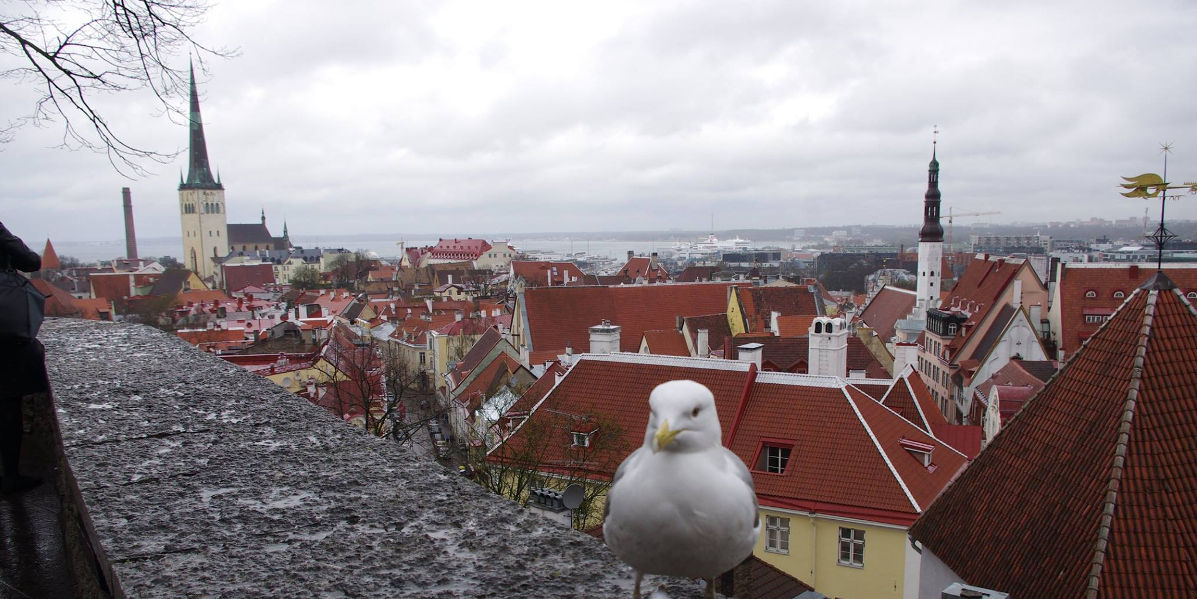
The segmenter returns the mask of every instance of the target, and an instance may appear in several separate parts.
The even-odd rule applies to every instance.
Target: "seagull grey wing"
[[[603,517],[605,521],[610,515],[612,490],[625,475],[629,468],[634,467],[634,464],[639,461],[647,448],[641,447],[627,457],[620,465],[613,476],[611,484],[608,488],[606,495]]]
[[[727,468],[749,487],[753,492],[755,497],[755,487],[754,480],[750,472],[742,460],[731,451],[725,448],[723,448]]]

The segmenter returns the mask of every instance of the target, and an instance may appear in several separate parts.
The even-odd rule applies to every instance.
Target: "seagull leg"
[[[714,578],[713,577],[707,578],[702,579],[706,582],[705,597],[707,599],[716,599],[715,589],[714,584]]]
[[[634,570],[634,584],[633,599],[641,599],[641,592],[640,588],[643,575],[640,571]]]

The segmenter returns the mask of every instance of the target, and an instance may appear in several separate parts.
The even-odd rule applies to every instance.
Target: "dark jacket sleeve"
[[[0,222],[0,266],[6,266],[26,272],[34,272],[41,269],[41,258],[37,253],[29,249],[22,240],[11,233],[4,225]]]

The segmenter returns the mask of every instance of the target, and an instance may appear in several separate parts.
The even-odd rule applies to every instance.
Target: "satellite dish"
[[[571,484],[566,488],[562,494],[562,501],[565,507],[572,510],[577,508],[583,501],[585,493],[584,487],[578,484]]]

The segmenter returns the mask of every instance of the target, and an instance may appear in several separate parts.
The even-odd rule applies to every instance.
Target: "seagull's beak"
[[[673,442],[677,435],[681,433],[683,429],[671,430],[667,419],[663,421],[652,439],[652,449],[654,453],[658,452]]]

